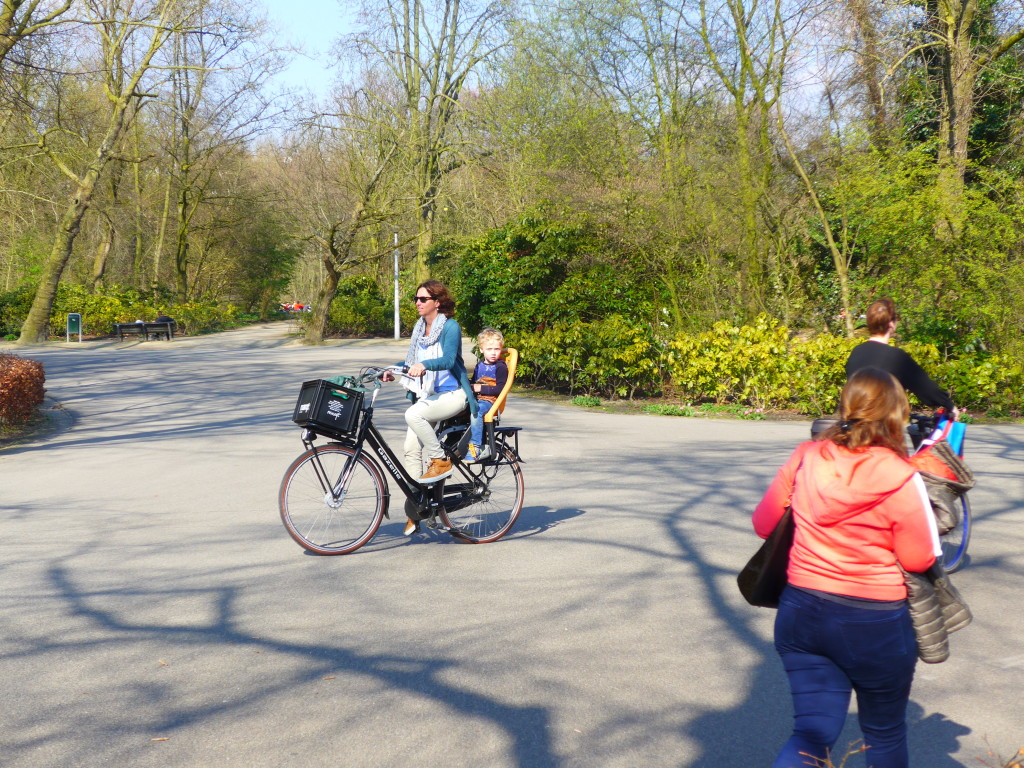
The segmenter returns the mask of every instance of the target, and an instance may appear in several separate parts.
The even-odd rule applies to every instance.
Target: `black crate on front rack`
[[[356,429],[363,402],[363,393],[322,380],[303,382],[292,419],[295,423],[319,434],[337,438],[351,435]]]

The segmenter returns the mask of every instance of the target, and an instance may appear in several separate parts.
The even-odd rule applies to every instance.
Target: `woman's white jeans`
[[[465,392],[459,389],[454,391],[437,394],[419,400],[405,411],[405,418],[408,428],[404,446],[404,465],[414,479],[418,479],[424,471],[423,455],[425,451],[427,458],[443,458],[445,454],[434,432],[434,424],[442,420],[456,415],[466,408],[467,400]]]

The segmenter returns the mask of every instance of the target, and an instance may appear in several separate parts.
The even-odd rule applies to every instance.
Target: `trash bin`
[[[67,341],[70,341],[70,336],[77,333],[79,342],[82,342],[82,317],[80,313],[69,313],[67,317]]]

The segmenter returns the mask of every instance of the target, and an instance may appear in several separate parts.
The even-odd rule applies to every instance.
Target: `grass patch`
[[[602,404],[600,398],[592,396],[576,396],[571,399],[571,404],[582,407],[598,407]]]
[[[651,413],[660,415],[690,417],[697,415],[697,411],[692,406],[684,406],[661,404],[649,404],[644,406],[640,409],[645,413]]]
[[[15,425],[0,425],[0,451],[8,448],[26,443],[43,436],[49,432],[51,427],[51,422],[49,416],[37,409],[33,415],[23,424]]]
[[[765,420],[765,415],[761,410],[739,405],[720,405],[707,403],[695,406],[688,405],[650,404],[642,406],[641,411],[645,413],[651,413],[660,415],[689,417],[704,416],[728,416],[748,420]]]

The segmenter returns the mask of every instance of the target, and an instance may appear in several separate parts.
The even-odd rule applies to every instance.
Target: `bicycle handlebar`
[[[393,377],[404,376],[408,378],[412,378],[407,375],[408,366],[403,364],[397,365],[380,367],[376,366],[370,366],[362,368],[358,375],[352,378],[361,386],[373,385],[376,389],[385,381],[384,376],[389,374]]]

